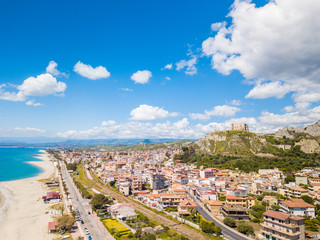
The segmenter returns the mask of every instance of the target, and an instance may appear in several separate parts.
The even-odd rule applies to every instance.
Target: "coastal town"
[[[319,239],[320,189],[320,168],[307,167],[295,172],[285,173],[277,168],[263,169],[249,172],[211,167],[205,167],[183,162],[179,158],[183,152],[180,147],[171,147],[148,150],[128,151],[82,150],[58,149],[48,150],[59,171],[59,180],[44,183],[49,187],[56,187],[60,184],[60,192],[49,192],[43,198],[44,203],[54,205],[64,203],[64,211],[51,211],[50,214],[69,215],[75,219],[70,226],[61,228],[60,220],[48,222],[48,232],[53,233],[61,233],[75,239],[141,239],[288,239]],[[232,131],[249,132],[247,124],[232,124]],[[90,226],[86,225],[87,221],[91,221]],[[78,210],[85,205],[84,210]]]

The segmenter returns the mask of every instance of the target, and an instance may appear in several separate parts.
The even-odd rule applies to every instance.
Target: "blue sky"
[[[135,137],[152,138],[158,137],[193,138],[200,137],[211,131],[228,129],[231,122],[246,122],[255,132],[272,132],[282,126],[300,127],[320,119],[318,104],[320,98],[318,70],[320,65],[318,40],[320,40],[318,15],[319,3],[315,0],[300,1],[296,0],[256,1],[210,1],[86,1],[63,1],[1,2],[0,13],[0,32],[0,85],[0,137],[39,136],[74,138],[131,138]]]

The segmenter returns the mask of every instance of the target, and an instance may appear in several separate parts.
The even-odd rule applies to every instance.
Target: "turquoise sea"
[[[21,179],[35,176],[39,174],[42,170],[39,168],[28,163],[28,161],[42,161],[34,157],[39,154],[41,149],[29,148],[0,148],[0,181],[8,181]]]

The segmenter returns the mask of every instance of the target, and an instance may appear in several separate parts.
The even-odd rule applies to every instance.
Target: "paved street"
[[[190,196],[198,206],[196,209],[201,215],[204,218],[209,221],[211,221],[215,223],[215,225],[217,225],[221,227],[223,235],[227,238],[233,240],[246,240],[251,239],[240,233],[235,230],[230,229],[230,228],[225,226],[225,225],[220,223],[219,221],[212,217],[199,205],[197,201],[194,197],[190,195]]]
[[[87,214],[90,208],[89,201],[90,200],[83,199],[80,194],[73,182],[71,177],[67,172],[66,165],[60,161],[61,167],[62,176],[65,182],[69,192],[69,196],[71,199],[72,204],[75,209],[78,209],[84,222],[82,226],[87,228],[89,231],[93,240],[105,240],[105,239],[109,240],[114,240],[114,238],[108,233],[102,231],[97,225],[96,221],[92,216]]]

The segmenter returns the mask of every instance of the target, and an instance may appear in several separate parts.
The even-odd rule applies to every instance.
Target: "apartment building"
[[[301,217],[280,212],[269,210],[264,213],[264,223],[262,224],[261,235],[260,239],[275,240],[305,240],[305,227],[304,223],[305,219]]]
[[[159,173],[151,173],[150,175],[150,179],[149,181],[151,189],[156,189],[154,190],[163,189],[165,186],[165,178],[163,174]]]
[[[284,189],[283,194],[284,195],[287,197],[292,198],[301,198],[301,196],[306,195],[308,195],[308,190],[298,186],[294,187],[288,187]]]
[[[289,199],[291,200],[283,201],[280,204],[281,209],[282,207],[282,211],[286,213],[290,213],[297,216],[308,216],[312,218],[316,217],[315,216],[315,206],[305,202],[303,199]]]

